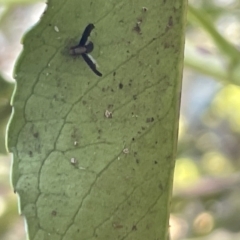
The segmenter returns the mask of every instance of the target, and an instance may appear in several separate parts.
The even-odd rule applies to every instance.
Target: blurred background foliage
[[[240,200],[240,173],[240,86],[240,56],[239,52],[240,32],[240,2],[236,0],[189,0],[188,22],[186,32],[185,60],[179,132],[178,153],[176,164],[170,225],[171,240],[221,240],[240,240]],[[21,40],[23,34],[38,21],[46,6],[44,1],[34,0],[0,0],[0,132],[0,239],[7,240],[20,240],[25,238],[23,218],[18,215],[17,208],[17,197],[13,192],[9,182],[10,174],[11,156],[7,154],[5,146],[5,133],[8,120],[11,112],[10,99],[14,86],[14,81],[12,75],[14,64],[22,49]]]

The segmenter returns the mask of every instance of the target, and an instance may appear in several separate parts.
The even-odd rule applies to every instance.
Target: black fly
[[[69,53],[74,56],[79,55],[81,55],[85,61],[95,74],[99,76],[103,76],[102,75],[97,69],[97,65],[96,62],[89,53],[93,51],[94,47],[93,43],[90,40],[88,43],[88,37],[89,37],[91,32],[94,28],[94,25],[92,24],[88,24],[83,33],[79,43],[78,45],[71,47]]]

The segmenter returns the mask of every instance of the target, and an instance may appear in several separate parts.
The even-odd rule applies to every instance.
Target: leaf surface
[[[169,209],[176,149],[180,91],[181,83],[184,39],[185,11],[186,7],[184,1],[107,1],[51,0],[39,24],[26,35],[23,42],[24,50],[17,64],[16,71],[17,87],[13,101],[14,113],[9,129],[9,148],[14,157],[12,179],[14,188],[20,197],[20,208],[27,221],[29,239],[34,240],[49,239],[53,240],[114,239],[144,240],[149,239],[165,239],[168,228]],[[90,38],[94,45],[92,55],[97,61],[104,76],[100,78],[94,74],[81,57],[69,56],[69,48],[77,44],[85,27],[92,22],[95,26]]]

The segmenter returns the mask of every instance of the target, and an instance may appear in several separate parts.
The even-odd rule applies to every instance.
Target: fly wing
[[[83,33],[79,43],[80,46],[85,46],[86,42],[87,42],[88,38],[89,37],[91,32],[94,28],[94,26],[91,22],[91,24],[88,24]]]
[[[88,41],[90,42],[85,45],[86,51],[86,53],[89,53],[93,51],[94,47],[93,43],[90,41]]]
[[[82,56],[85,61],[95,74],[101,77],[102,75],[102,73],[101,73],[97,70],[95,60],[94,62],[90,56],[89,58],[89,55],[84,53],[83,55],[82,53]]]

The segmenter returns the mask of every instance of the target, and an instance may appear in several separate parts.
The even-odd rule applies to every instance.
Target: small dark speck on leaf
[[[132,226],[132,231],[136,231],[137,230],[137,226],[135,225]]]
[[[132,138],[132,141],[135,141],[135,138]]]
[[[158,162],[156,161],[153,162],[156,164],[158,164]]]
[[[139,162],[139,159],[136,159],[136,163],[139,164],[140,160]]]
[[[82,103],[84,105],[86,105],[86,101],[83,100]]]
[[[121,82],[119,85],[119,89],[122,89],[123,88],[123,84]]]
[[[53,215],[51,216],[56,216],[57,214],[57,213],[54,209],[51,214]]]
[[[32,151],[29,151],[29,155],[31,158],[33,154]]]
[[[152,116],[151,118],[147,118],[146,121],[147,123],[155,121],[154,120],[154,118]]]
[[[51,26],[53,25],[49,23],[49,26]]]
[[[116,74],[115,70],[113,73],[113,76],[117,75]]]
[[[171,27],[172,29],[173,23],[173,19],[171,15],[168,20],[168,24],[166,26],[165,31],[168,31]]]
[[[171,47],[171,44],[166,42],[164,45],[165,50],[166,49]]]
[[[172,16],[169,17],[168,26],[171,27],[173,26],[173,20]]]
[[[133,99],[136,100],[137,98],[137,96],[135,95],[133,95]]]
[[[39,136],[39,133],[37,132],[32,135],[36,138],[40,137]]]
[[[140,26],[143,20],[144,19],[140,18],[136,20],[138,21],[137,22],[134,27],[133,30],[134,31],[141,35],[142,34]]]
[[[135,27],[133,28],[133,32],[134,31],[140,35],[142,34],[140,26],[140,23],[136,23]]]

